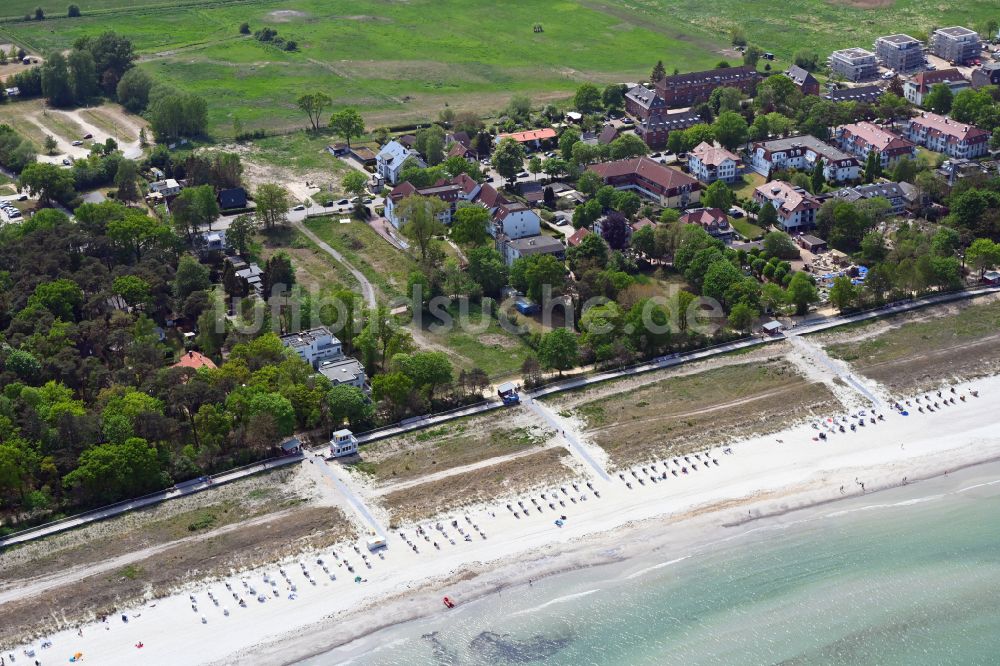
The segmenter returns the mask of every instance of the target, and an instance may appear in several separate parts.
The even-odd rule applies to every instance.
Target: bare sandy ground
[[[130,619],[126,625],[119,617],[82,627],[82,637],[72,629],[50,636],[53,646],[44,652],[60,659],[82,651],[87,663],[164,665],[225,663],[284,664],[346,642],[383,626],[438,611],[443,593],[460,602],[547,573],[630,556],[652,534],[674,533],[697,520],[717,525],[737,523],[760,515],[783,512],[861,492],[862,482],[866,492],[1000,457],[1000,435],[995,426],[995,396],[1000,394],[1000,377],[974,382],[982,397],[971,397],[969,384],[957,387],[955,404],[927,413],[884,411],[884,420],[818,441],[813,424],[805,423],[776,434],[732,444],[730,456],[717,447],[700,454],[696,470],[691,462],[655,461],[604,481],[583,476],[576,481],[510,497],[421,524],[426,538],[409,525],[389,535],[389,548],[378,557],[356,542],[308,553],[256,571],[188,586],[173,596],[125,610]],[[569,519],[561,529],[552,522],[562,514]],[[242,609],[233,597],[234,591],[247,605]]]

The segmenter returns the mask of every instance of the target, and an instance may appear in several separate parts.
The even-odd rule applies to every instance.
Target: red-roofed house
[[[718,238],[728,243],[735,237],[735,231],[729,223],[727,214],[719,208],[695,208],[687,210],[678,220],[683,224],[695,224],[700,226],[713,237]]]
[[[755,188],[754,200],[761,204],[770,202],[776,211],[779,225],[787,232],[800,231],[814,226],[816,213],[822,207],[818,200],[801,188],[794,186],[787,182],[775,180]]]
[[[915,145],[891,131],[867,121],[837,127],[834,132],[834,138],[842,149],[857,156],[865,162],[870,152],[875,151],[880,155],[882,167],[885,168],[896,163],[901,159],[906,158],[914,159],[916,155],[916,149]]]
[[[601,177],[604,183],[621,190],[633,190],[665,207],[682,207],[699,201],[701,187],[696,179],[678,170],[667,167],[652,159],[644,156],[635,158],[599,163],[588,168]]]
[[[729,183],[733,182],[738,178],[741,165],[740,158],[724,148],[715,146],[703,141],[690,152],[688,166],[691,174],[695,176],[702,182],[709,183],[719,180]]]
[[[417,195],[429,197],[434,195],[449,205],[439,218],[444,224],[449,224],[458,202],[462,200],[468,201],[473,199],[478,193],[478,184],[464,173],[459,176],[450,180],[441,180],[431,187],[423,188],[417,188],[408,182],[403,182],[393,188],[385,202],[385,216],[396,228],[400,228],[404,222],[397,213],[397,207],[402,200],[413,195]]]
[[[990,133],[967,123],[960,123],[946,117],[929,112],[924,112],[908,121],[905,134],[908,139],[933,151],[944,153],[953,158],[962,158],[969,159],[981,156],[988,152]]]
[[[216,365],[211,359],[199,352],[195,351],[187,351],[179,361],[171,366],[175,368],[191,368],[196,370],[202,368],[217,369]]]
[[[652,221],[646,217],[642,217],[631,225],[632,231],[634,232],[638,231],[643,228],[650,227],[655,228],[656,224]]]
[[[904,97],[914,105],[922,106],[925,97],[935,85],[944,84],[951,90],[953,94],[972,86],[958,70],[953,68],[938,70],[924,71],[916,74],[904,84]]]
[[[497,143],[506,138],[512,138],[519,143],[532,145],[536,148],[540,147],[542,142],[556,138],[556,131],[552,128],[544,128],[497,135],[495,141]]]
[[[573,233],[567,240],[568,247],[574,247],[579,246],[583,239],[591,233],[587,228],[580,228]]]
[[[482,185],[477,194],[473,196],[472,201],[480,204],[487,208],[493,214],[499,206],[509,202],[491,185],[487,183]]]

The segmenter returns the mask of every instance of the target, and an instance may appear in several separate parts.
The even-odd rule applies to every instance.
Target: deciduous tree
[[[320,126],[320,122],[324,112],[332,103],[332,99],[324,93],[320,92],[302,94],[296,101],[298,108],[307,114],[312,130],[318,130]]]
[[[255,193],[256,215],[263,228],[269,230],[287,223],[287,213],[289,209],[289,193],[283,186],[273,183],[264,183],[259,185]]]
[[[359,137],[364,134],[365,128],[364,121],[358,110],[351,108],[347,108],[332,114],[330,121],[330,126],[334,133],[343,137],[349,146],[352,138]]]
[[[558,328],[541,336],[538,347],[538,359],[544,368],[558,370],[560,375],[565,371],[575,366],[578,358],[578,344],[576,334],[565,328]]]

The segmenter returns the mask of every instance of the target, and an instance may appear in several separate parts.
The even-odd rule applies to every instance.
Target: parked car
[[[333,207],[335,204],[336,203],[331,200],[324,203],[324,207]]]
[[[728,212],[729,215],[733,217],[738,219],[743,217],[744,215],[743,211],[735,207],[731,207]]]
[[[69,166],[72,164],[71,160],[67,158],[63,158],[62,160],[62,164],[65,166]]]
[[[93,139],[93,134],[89,133],[86,133],[83,138],[84,140],[88,140]]]
[[[80,140],[74,140],[71,145],[74,146],[82,146],[83,144],[84,143]]]
[[[525,178],[529,177],[530,174],[526,171],[522,171],[517,174],[518,179],[519,178]]]
[[[335,203],[340,206],[348,205],[349,203],[348,199],[345,198],[340,200]]]
[[[305,210],[305,206],[303,204],[299,204],[299,205],[294,206],[292,210],[295,211],[303,211]]]

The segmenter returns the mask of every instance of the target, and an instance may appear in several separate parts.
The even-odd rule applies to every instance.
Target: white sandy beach
[[[118,615],[100,623],[48,636],[53,645],[43,650],[34,642],[35,658],[26,661],[18,648],[18,664],[38,657],[43,665],[65,662],[78,652],[86,663],[113,666],[140,663],[149,666],[185,664],[286,664],[321,652],[378,629],[430,613],[447,612],[440,600],[446,594],[458,603],[555,572],[647,552],[658,540],[709,525],[718,527],[860,493],[860,481],[867,492],[1000,458],[1000,432],[995,414],[1000,376],[957,386],[966,400],[923,415],[913,407],[908,416],[884,410],[885,421],[814,442],[816,431],[809,423],[732,446],[732,456],[715,447],[710,455],[720,463],[652,483],[647,476],[642,486],[626,471],[631,489],[613,473],[611,482],[581,478],[578,491],[558,492],[554,511],[551,487],[519,498],[532,511],[516,519],[506,506],[510,498],[474,512],[460,513],[441,520],[455,546],[427,523],[423,526],[441,547],[439,551],[409,526],[402,530],[420,549],[415,554],[394,531],[383,559],[367,552],[363,543],[310,554],[280,565],[295,587],[294,598],[277,565],[228,579],[189,587],[169,598],[124,610],[130,619],[126,625]],[[455,518],[473,541],[465,542],[450,523]],[[228,583],[247,603],[242,609],[224,585]],[[568,518],[563,528],[553,523],[561,514]],[[969,386],[980,390],[980,398],[968,396]],[[219,602],[218,607],[207,597],[210,590]],[[365,565],[359,552],[366,554],[371,567]],[[265,575],[277,582],[274,586],[262,580]],[[485,540],[469,524],[483,529]],[[533,509],[532,496],[544,510]],[[314,583],[305,578],[302,562]],[[346,557],[355,573],[342,564]],[[600,496],[587,489],[588,480]],[[251,595],[242,579],[257,592]]]

